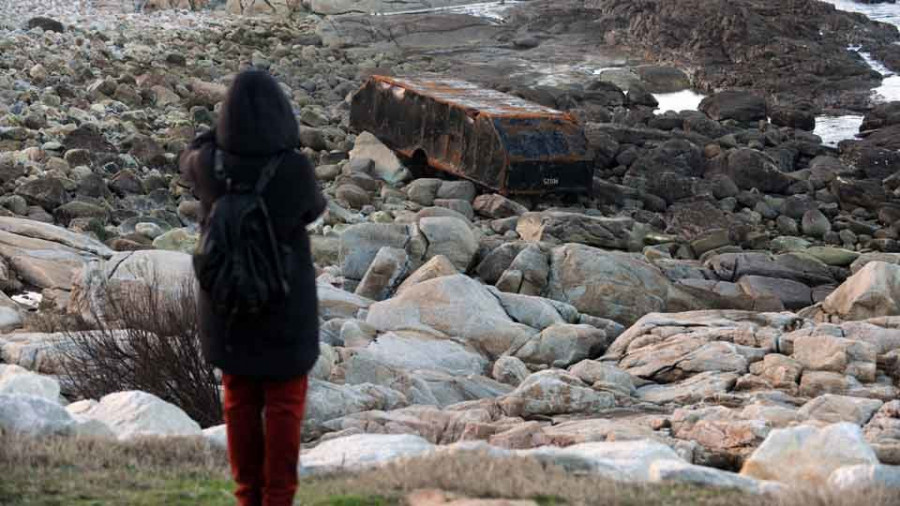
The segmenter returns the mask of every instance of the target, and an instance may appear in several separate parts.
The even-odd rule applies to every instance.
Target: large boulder
[[[45,374],[62,374],[61,364],[66,348],[72,345],[64,333],[41,333],[17,332],[12,334],[0,335],[0,359],[10,365],[17,365],[27,370]]]
[[[396,2],[388,0],[310,0],[306,3],[312,12],[322,15],[334,15],[354,13],[388,13],[400,11],[424,9],[436,7],[445,7],[470,3],[470,0],[413,0],[401,2]]]
[[[708,398],[713,398],[732,391],[740,375],[732,372],[726,372],[706,371],[679,382],[668,384],[651,384],[637,389],[637,397],[645,401],[661,405],[672,404],[681,405],[700,402]]]
[[[224,84],[207,82],[197,78],[189,80],[189,89],[193,92],[194,96],[193,100],[195,104],[209,108],[213,108],[218,103],[223,101],[227,92],[227,88]]]
[[[599,356],[609,344],[609,339],[604,331],[588,325],[559,324],[548,327],[539,335],[528,342],[515,352],[514,356],[528,363],[543,364],[558,367],[566,367],[588,358]]]
[[[496,410],[475,408],[458,410],[453,408],[443,409],[433,406],[418,405],[391,411],[372,411],[354,414],[333,421],[327,424],[330,429],[337,433],[346,434],[356,433],[381,434],[411,434],[421,436],[431,443],[436,444],[454,443],[473,433],[472,429],[483,429],[502,415]]]
[[[729,90],[717,93],[705,98],[698,108],[713,120],[721,121],[730,119],[742,122],[751,122],[767,119],[767,109],[766,102],[763,97],[747,91],[733,91]]]
[[[55,177],[46,177],[29,181],[23,184],[16,189],[16,194],[22,196],[29,204],[39,206],[49,212],[53,212],[57,208],[68,202],[70,197],[62,181]]]
[[[746,460],[740,474],[760,479],[777,481],[788,484],[805,483],[811,485],[824,485],[833,471],[843,467],[853,465],[878,464],[878,459],[873,449],[865,440],[860,427],[847,423],[840,423],[821,428],[803,425],[790,428],[773,430],[758,449]]]
[[[232,14],[255,15],[286,15],[300,10],[302,4],[301,0],[228,0],[226,4],[226,10]]]
[[[780,300],[786,309],[797,310],[813,305],[813,293],[810,287],[800,282],[792,280],[749,275],[742,277],[738,284],[745,293],[753,298],[771,297]]]
[[[804,325],[804,320],[790,313],[760,313],[749,311],[725,310],[708,310],[706,311],[693,311],[675,314],[651,314],[647,315],[618,337],[607,351],[607,357],[620,359],[633,351],[641,349],[655,341],[654,336],[664,334],[672,336],[695,334],[701,336],[708,341],[727,341],[742,346],[766,349],[776,351],[783,336]]]
[[[384,364],[402,369],[411,370],[425,369],[438,370],[458,375],[483,374],[487,371],[489,363],[485,358],[475,351],[451,340],[437,339],[413,334],[407,335],[388,333],[377,337],[364,351],[366,355]]]
[[[875,262],[883,262],[896,265],[900,265],[900,253],[869,252],[871,253],[862,253],[850,266],[851,271],[854,275],[857,273],[870,263]]]
[[[397,288],[396,293],[399,294],[406,290],[418,284],[433,279],[460,273],[447,257],[439,255],[433,257],[416,270]]]
[[[474,199],[473,206],[474,210],[479,214],[488,218],[497,219],[509,218],[515,216],[520,216],[528,212],[527,208],[520,204],[499,194],[483,194]]]
[[[800,253],[789,253],[778,255],[772,255],[766,252],[744,252],[742,253],[725,253],[711,257],[705,262],[705,266],[713,271],[721,280],[738,282],[746,276],[757,276],[769,278],[792,280],[810,286],[830,285],[835,283],[834,275],[829,266],[814,257]]]
[[[548,370],[533,374],[527,378],[511,393],[500,401],[505,412],[510,416],[522,416],[572,414],[595,414],[601,411],[615,406],[614,394],[596,391],[571,374],[557,370]]]
[[[675,451],[660,442],[649,440],[638,440],[636,441],[594,442],[578,444],[564,448],[548,447],[519,452],[519,454],[533,457],[543,462],[560,466],[571,472],[585,473],[612,480],[626,482],[649,482],[652,464],[662,461],[684,462]]]
[[[362,280],[380,250],[386,247],[404,250],[412,257],[416,256],[411,250],[412,243],[411,238],[415,233],[414,226],[399,224],[362,223],[348,227],[341,235],[340,254],[343,275],[347,278],[354,280]],[[425,245],[423,240],[418,256],[424,254]]]
[[[740,189],[747,190],[757,189],[762,192],[779,194],[786,192],[791,185],[797,180],[781,171],[774,159],[757,150],[743,148],[731,151],[724,161],[724,173],[734,181]]]
[[[830,423],[846,422],[861,426],[865,425],[884,404],[881,400],[826,394],[810,401],[799,410],[799,414],[805,418]]]
[[[550,271],[550,261],[549,254],[537,244],[531,244],[523,249],[512,259],[507,268],[496,280],[497,286],[501,291],[534,296],[543,294],[548,282]],[[479,267],[484,266],[486,262],[482,262]],[[504,245],[494,251],[503,249]]]
[[[502,356],[494,364],[492,370],[492,377],[499,382],[517,387],[531,374],[526,364],[519,359],[511,356]]]
[[[48,32],[64,33],[65,29],[64,25],[60,22],[54,19],[46,17],[35,17],[28,20],[25,26],[29,29],[39,28]]]
[[[692,196],[696,194],[697,178],[703,175],[705,162],[702,152],[698,146],[684,139],[672,139],[653,149],[636,160],[628,171],[625,181],[627,185],[663,198],[670,204]]]
[[[60,384],[56,379],[31,372],[17,365],[8,365],[0,364],[0,394],[11,395],[25,395],[34,396],[46,399],[53,402],[57,402],[60,397]]]
[[[32,220],[9,217],[0,217],[0,255],[24,283],[40,288],[71,290],[73,277],[92,260],[110,258],[114,252],[101,243],[87,236],[63,228]]]
[[[834,179],[830,186],[831,193],[835,195],[842,208],[848,211],[852,211],[858,207],[874,210],[882,206],[887,201],[887,195],[881,179],[873,179],[859,180],[839,177]]]
[[[660,382],[670,382],[705,372],[722,372],[747,373],[750,360],[754,352],[729,342],[714,340],[721,337],[712,332],[706,335],[687,332],[649,343],[642,347],[632,346],[628,354],[619,362],[619,366],[635,376]]]
[[[320,315],[323,319],[328,320],[339,318],[347,319],[356,317],[360,311],[367,309],[374,301],[366,298],[340,289],[329,285],[321,283],[317,285],[317,291],[319,310]]]
[[[426,259],[441,255],[447,258],[461,271],[466,271],[473,259],[478,249],[478,239],[469,224],[460,219],[449,217],[429,217],[419,220],[419,229],[429,243],[426,252]]]
[[[492,357],[500,356],[516,342],[524,342],[537,333],[535,329],[515,322],[511,319],[495,296],[483,285],[464,275],[452,275],[429,280],[406,288],[394,298],[370,306],[367,322],[383,332],[410,330],[438,336],[458,338]]]
[[[539,330],[544,330],[554,325],[584,323],[582,315],[572,305],[541,297],[503,292],[495,288],[488,289],[497,297],[504,309],[513,320]],[[608,320],[594,319],[591,324],[613,335],[618,335],[621,331],[620,326]]]
[[[900,491],[900,466],[892,466],[877,464],[861,464],[843,467],[834,471],[828,479],[829,488],[843,492],[880,490],[885,491]]]
[[[203,8],[209,4],[209,0],[149,0],[143,4],[144,11],[150,12],[154,11],[171,9],[186,10],[195,10]]]
[[[550,276],[546,295],[550,298],[571,304],[583,313],[612,320],[629,325],[648,313],[689,309],[692,302],[669,281],[658,268],[639,257],[623,253],[606,251],[579,244],[568,244],[552,250]]]
[[[710,467],[692,464],[686,462],[666,459],[653,462],[650,467],[649,474],[650,481],[656,483],[666,483],[691,485],[701,487],[737,490],[751,494],[761,494],[771,491],[780,490],[777,486],[733,473]]]
[[[413,384],[421,387],[421,392],[425,394],[422,399],[417,399],[415,395],[411,395],[411,402],[422,405],[432,405],[443,408],[469,401],[476,401],[488,399],[492,400],[510,393],[514,388],[487,377],[478,375],[459,376],[455,374],[440,371],[418,370],[408,374]]]
[[[635,393],[634,379],[631,375],[610,363],[591,360],[584,360],[569,368],[570,373],[595,389],[620,393],[626,395],[631,395]]]
[[[397,184],[410,178],[411,174],[403,165],[395,153],[386,146],[376,137],[368,132],[364,132],[357,136],[353,149],[350,153],[350,159],[370,160],[373,162],[372,175],[391,184]]]
[[[89,319],[95,315],[102,316],[109,310],[111,297],[127,301],[131,297],[139,297],[150,289],[170,301],[177,302],[182,295],[194,293],[194,274],[191,255],[182,252],[161,250],[143,250],[139,251],[117,253],[107,260],[94,261],[84,267],[74,281],[73,293],[69,305],[69,312],[85,315]]]
[[[542,213],[527,213],[520,217],[517,227],[517,231],[522,238],[527,241],[557,243],[555,244],[576,243],[603,248],[627,250],[641,246],[632,240],[633,220],[625,217],[610,218],[604,217],[598,217],[575,213],[561,212],[544,212]]]
[[[825,312],[839,317],[846,320],[864,320],[877,317],[900,315],[900,265],[895,265],[882,262],[872,262],[867,264],[824,300],[822,307]]]
[[[72,417],[58,402],[35,396],[27,395],[12,395],[0,393],[0,430],[15,433],[21,433],[34,436],[67,435],[73,433],[75,426],[75,421]]]
[[[398,248],[384,247],[379,250],[355,291],[357,295],[375,300],[383,300],[388,298],[402,281],[409,269],[409,257],[405,251]]]
[[[140,391],[126,391],[106,395],[99,402],[85,401],[68,406],[67,410],[78,418],[99,421],[108,425],[119,439],[124,440],[149,436],[198,436],[203,435],[200,426],[178,407],[163,400],[152,394]]]
[[[370,467],[382,465],[400,458],[422,456],[434,451],[435,447],[422,437],[406,434],[401,435],[385,434],[358,434],[334,439],[322,443],[311,450],[305,451],[300,463],[300,473],[304,475],[352,471],[357,471]]]
[[[310,381],[304,421],[305,437],[313,438],[321,432],[324,423],[333,420],[355,413],[373,410],[388,410],[400,408],[407,404],[407,399],[401,393],[386,387],[369,384],[349,385],[339,385],[317,380]]]
[[[344,373],[344,380],[347,385],[364,385],[369,383],[394,390],[405,396],[410,404],[415,405],[444,407],[467,401],[496,398],[510,392],[513,388],[480,375],[466,371],[452,372],[445,368],[411,370],[400,367],[366,350],[361,350],[343,363]],[[454,365],[446,361],[446,365]],[[327,426],[334,425],[328,422]]]
[[[877,348],[873,345],[866,342],[824,335],[817,335],[813,334],[797,337],[793,343],[793,357],[809,371],[825,371],[836,372],[851,376],[865,382],[873,382],[876,378],[876,368]]]

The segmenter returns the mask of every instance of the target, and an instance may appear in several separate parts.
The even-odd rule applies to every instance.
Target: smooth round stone
[[[805,253],[810,255],[828,265],[833,266],[845,267],[851,265],[861,255],[857,252],[835,247],[821,246],[815,246],[805,250]]]
[[[787,236],[779,236],[771,241],[770,246],[773,252],[778,253],[804,251],[810,247],[812,243],[805,239],[799,237]]]
[[[159,225],[154,223],[148,222],[143,222],[135,224],[135,231],[140,234],[151,239],[154,239],[164,234],[164,230]]]
[[[371,214],[371,221],[375,223],[393,223],[394,219],[390,213],[383,211],[378,211]]]
[[[187,230],[183,229],[173,229],[159,236],[153,240],[153,245],[156,249],[160,249],[174,251],[179,251],[190,254],[193,253],[199,240],[199,235],[192,233]]]

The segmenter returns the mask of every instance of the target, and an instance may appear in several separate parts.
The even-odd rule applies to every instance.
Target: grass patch
[[[371,471],[301,480],[295,504],[307,506],[400,506],[410,492],[425,489],[445,490],[464,497],[519,499],[533,499],[541,506],[580,505],[641,506],[755,506],[761,504],[781,506],[884,506],[900,504],[900,495],[873,491],[833,494],[822,491],[805,491],[778,498],[761,498],[732,491],[680,486],[635,486],[601,480],[591,476],[580,476],[525,458],[497,460],[482,454],[462,454],[412,460]],[[211,448],[199,439],[167,440],[147,440],[126,443],[74,438],[52,438],[36,439],[0,434],[0,504],[31,506],[117,506],[186,505],[213,506],[234,504],[225,451]]]
[[[387,506],[390,504],[396,504],[396,501],[391,501],[385,498],[377,497],[347,496],[334,496],[325,500],[326,502],[320,504],[320,506]]]

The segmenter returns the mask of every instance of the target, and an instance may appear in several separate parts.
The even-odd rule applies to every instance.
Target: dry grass
[[[77,505],[230,504],[227,460],[223,451],[210,448],[201,440],[188,438],[163,442],[151,439],[129,443],[121,443],[95,439],[55,438],[36,439],[0,433],[0,504],[31,505]]]
[[[499,460],[475,453],[419,459],[363,473],[303,480],[295,504],[318,506],[379,506],[400,505],[408,492],[420,489],[442,489],[470,497],[486,498],[535,499],[542,505],[572,504],[623,506],[652,505],[754,506],[762,504],[780,506],[884,506],[900,504],[900,496],[874,492],[835,495],[822,492],[805,492],[782,498],[761,498],[736,492],[677,486],[639,486],[625,485],[572,474],[525,458]],[[0,434],[0,504],[31,505],[233,505],[225,453],[195,439],[173,440],[147,440],[131,443],[69,438],[34,439]]]
[[[524,458],[497,460],[483,454],[470,454],[465,456],[451,455],[414,460],[359,475],[354,479],[366,489],[377,490],[381,489],[407,491],[434,488],[456,492],[470,497],[522,499],[541,497],[553,498],[564,504],[624,506],[629,505],[668,506],[691,505],[718,506],[754,506],[762,504],[781,506],[900,506],[900,493],[886,493],[882,491],[869,491],[858,493],[830,493],[824,490],[799,491],[786,497],[772,497],[762,498],[733,491],[681,486],[637,486],[602,480],[589,476],[575,475],[555,466],[545,466],[533,459]]]

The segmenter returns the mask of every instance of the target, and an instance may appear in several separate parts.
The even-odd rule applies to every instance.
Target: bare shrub
[[[62,331],[69,345],[65,347],[61,365],[64,381],[72,392],[80,397],[98,399],[106,394],[128,390],[142,390],[178,406],[204,427],[216,425],[222,421],[222,408],[219,385],[214,368],[202,358],[194,280],[188,277],[176,289],[166,289],[157,281],[161,278],[151,274],[137,277],[140,281],[104,286],[102,314],[93,308],[89,317],[81,316],[78,323]]]

